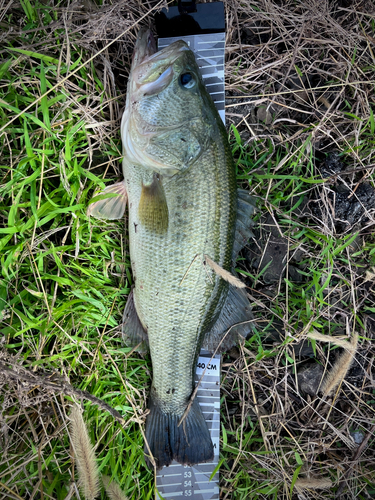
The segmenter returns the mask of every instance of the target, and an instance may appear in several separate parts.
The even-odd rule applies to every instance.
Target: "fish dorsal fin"
[[[235,262],[241,249],[245,246],[250,238],[254,236],[251,228],[254,224],[251,218],[256,209],[256,203],[254,198],[246,190],[238,189],[237,216],[236,230],[233,251],[233,262]]]
[[[96,194],[93,198],[87,210],[87,215],[100,219],[104,219],[113,220],[122,218],[124,214],[127,201],[127,193],[124,181],[122,181],[106,187],[103,191]]]
[[[138,210],[138,215],[141,223],[146,229],[159,234],[165,233],[168,228],[168,208],[163,186],[161,182],[159,174],[154,174],[151,184],[147,185],[142,185],[141,195]]]
[[[207,350],[212,353],[220,346],[217,352],[223,352],[228,350],[233,346],[245,340],[252,330],[252,324],[253,316],[246,292],[243,288],[236,288],[229,285],[228,294],[223,306],[220,311],[218,318],[213,326],[206,334],[203,343],[202,348]]]
[[[133,288],[129,294],[126,305],[124,310],[122,328],[122,333],[123,339],[126,345],[135,349],[141,353],[146,353],[148,350],[148,336],[147,331],[142,324],[137,313],[134,301]]]

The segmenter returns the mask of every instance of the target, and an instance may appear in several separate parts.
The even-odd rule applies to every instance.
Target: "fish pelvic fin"
[[[138,315],[135,304],[134,299],[133,288],[129,294],[124,311],[122,326],[122,333],[123,339],[126,345],[133,348],[137,351],[143,354],[148,352],[148,336],[147,331],[144,327]]]
[[[155,233],[162,234],[166,232],[168,228],[169,216],[167,203],[163,187],[160,178],[159,174],[154,174],[153,180],[150,185],[143,185],[138,210],[138,214],[141,224],[143,224],[145,228]]]
[[[195,464],[212,461],[214,456],[214,448],[208,428],[197,399],[194,399],[189,410],[180,425],[183,414],[179,415],[163,412],[159,405],[151,399],[150,408],[150,412],[146,420],[146,438],[147,442],[144,447],[145,457],[147,465],[152,469],[152,463],[150,457],[150,451],[155,460],[157,469],[170,465],[174,459],[181,464],[191,466]]]
[[[91,200],[87,210],[87,215],[95,218],[111,220],[121,219],[124,214],[127,201],[127,193],[124,180],[109,186],[108,186],[101,192],[97,193]]]

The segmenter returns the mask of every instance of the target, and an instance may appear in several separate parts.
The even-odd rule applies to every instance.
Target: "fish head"
[[[194,54],[182,39],[173,43],[159,52],[156,52],[156,45],[150,31],[142,31],[136,44],[128,85],[126,106],[121,125],[121,132],[125,158],[132,163],[144,166],[164,175],[173,175],[186,169],[199,158],[209,142],[217,118],[217,114],[212,101],[204,85]]]

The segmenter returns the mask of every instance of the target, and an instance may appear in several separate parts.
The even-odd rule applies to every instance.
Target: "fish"
[[[128,205],[128,230],[131,264],[134,284],[128,297],[123,317],[122,333],[126,343],[142,352],[150,351],[152,366],[152,381],[145,430],[145,460],[150,468],[154,463],[157,469],[170,465],[173,460],[186,465],[213,461],[214,450],[208,427],[197,399],[193,397],[197,358],[202,347],[210,352],[220,352],[243,340],[250,333],[253,316],[244,286],[234,271],[236,258],[251,236],[252,216],[255,209],[255,201],[246,190],[238,189],[235,168],[225,127],[205,86],[194,54],[183,40],[177,41],[158,52],[150,30],[141,30],[136,43],[128,83],[125,109],[121,123],[121,135],[123,147],[123,180],[106,188],[89,206],[88,215],[105,219],[120,219]]]

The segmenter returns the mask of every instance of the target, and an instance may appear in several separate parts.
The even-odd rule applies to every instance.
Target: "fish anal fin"
[[[138,210],[138,215],[141,223],[146,229],[159,234],[165,233],[168,228],[168,207],[163,187],[159,175],[155,174],[150,185],[143,185]]]
[[[139,318],[134,301],[133,289],[131,290],[127,300],[123,316],[122,331],[123,340],[129,347],[136,348],[137,351],[141,353],[146,353],[148,350],[148,336],[147,331],[142,324]]]
[[[248,191],[241,189],[236,190],[238,194],[237,201],[237,219],[233,252],[233,262],[235,262],[241,249],[245,246],[250,238],[254,236],[251,229],[254,224],[251,218],[256,209],[256,203],[254,198],[250,195]]]
[[[124,214],[127,201],[127,193],[124,180],[122,181],[106,187],[103,191],[96,194],[91,201],[86,214],[95,218],[112,220],[121,219]]]
[[[215,323],[209,331],[205,335],[202,347],[212,353],[217,349],[217,352],[220,353],[228,350],[233,346],[245,340],[252,330],[252,325],[253,317],[249,301],[245,290],[241,288],[237,288],[229,286],[228,294]]]

